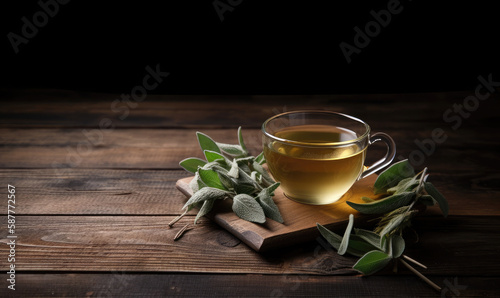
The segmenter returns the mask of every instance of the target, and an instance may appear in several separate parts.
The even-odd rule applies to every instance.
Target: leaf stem
[[[427,266],[426,266],[419,262],[411,258],[406,255],[403,255],[403,259],[404,258],[409,261],[425,269],[427,269]]]
[[[185,216],[189,210],[189,208],[185,208],[187,209],[180,215],[175,218],[168,224],[169,228],[172,228],[174,224],[178,222],[181,218]]]
[[[173,240],[175,241],[179,239],[187,230],[190,230],[194,228],[195,227],[190,227],[190,224],[189,223],[187,224],[180,229],[176,235],[175,235]]]
[[[440,287],[426,277],[414,268],[404,261],[405,260],[400,259],[400,262],[406,267],[420,278],[437,291],[441,291],[441,287]]]

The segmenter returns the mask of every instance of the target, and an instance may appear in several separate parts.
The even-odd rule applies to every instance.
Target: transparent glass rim
[[[295,111],[292,111],[281,113],[271,117],[265,121],[262,125],[261,129],[264,135],[272,139],[273,140],[288,144],[295,145],[313,147],[330,147],[343,146],[353,144],[361,141],[369,136],[371,128],[367,123],[360,119],[346,114],[337,112],[321,110],[299,110]],[[300,114],[298,113],[309,114],[313,114],[334,115],[341,116],[346,118],[357,122],[365,126],[365,132],[360,136],[355,139],[339,142],[317,143],[312,143],[296,141],[277,137],[273,135],[266,130],[268,123],[275,119],[286,115],[295,114]]]

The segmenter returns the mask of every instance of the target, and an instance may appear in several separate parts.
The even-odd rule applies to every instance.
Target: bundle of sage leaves
[[[346,253],[360,258],[352,268],[366,275],[370,275],[384,268],[391,260],[396,259],[438,291],[440,288],[407,263],[405,259],[426,269],[422,264],[403,254],[405,247],[405,241],[403,237],[403,230],[411,225],[411,218],[419,211],[415,206],[420,203],[429,206],[438,204],[444,216],[448,216],[448,203],[442,194],[435,188],[433,184],[428,181],[427,167],[417,175],[408,160],[403,160],[394,164],[379,175],[374,183],[374,194],[385,194],[383,198],[376,200],[366,197],[360,198],[366,203],[360,204],[349,201],[345,202],[354,209],[364,214],[380,214],[379,222],[373,231],[353,228],[354,222],[354,215],[350,215],[347,227],[342,237],[319,224],[316,225],[321,234],[337,251],[341,256]]]
[[[283,223],[282,217],[277,206],[273,200],[274,192],[280,184],[273,180],[262,166],[265,162],[263,152],[256,157],[250,156],[245,145],[240,126],[237,135],[239,144],[228,144],[216,142],[206,134],[199,132],[195,133],[206,160],[193,157],[182,160],[179,165],[195,176],[189,184],[193,194],[182,208],[184,211],[183,215],[193,208],[199,209],[194,221],[195,225],[199,219],[211,211],[216,200],[232,199],[232,209],[238,217],[251,222],[264,223],[267,217],[278,222]],[[180,216],[168,225],[172,226]]]

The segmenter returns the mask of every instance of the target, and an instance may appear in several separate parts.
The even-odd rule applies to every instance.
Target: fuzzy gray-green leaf
[[[239,144],[244,152],[247,153],[248,151],[244,142],[244,140],[242,134],[242,130],[241,125],[238,129],[238,138]]]
[[[357,229],[355,228],[354,230],[356,235],[375,247],[380,249],[380,235],[372,231],[361,229]]]
[[[264,211],[258,202],[254,198],[249,195],[245,194],[238,194],[233,198],[233,202],[232,209],[239,217],[250,222],[263,223],[265,222],[265,215]]]
[[[193,194],[183,207],[183,209],[193,204],[207,200],[212,199],[221,199],[227,196],[228,192],[217,188],[209,187],[204,187],[198,191]]]
[[[361,258],[357,261],[353,268],[359,271],[365,275],[371,275],[384,268],[390,261],[392,259],[390,255],[378,250],[374,250],[367,253]]]
[[[264,189],[258,194],[257,199],[265,213],[266,217],[270,218],[280,223],[283,223],[283,219],[278,208],[273,199],[272,196],[274,189],[271,189],[267,188],[265,189]],[[275,184],[279,185],[279,182]],[[273,187],[274,185],[270,186]]]
[[[360,204],[348,201],[346,202],[349,206],[358,211],[364,214],[382,214],[408,204],[417,196],[414,192],[404,192],[399,194],[395,194],[390,196],[370,203]]]
[[[414,170],[410,163],[406,160],[402,160],[402,161],[395,163],[381,173],[377,178],[374,185],[374,193],[377,194],[384,193],[390,188],[397,185],[402,179],[414,176],[415,174]]]
[[[405,249],[405,242],[403,238],[400,236],[395,234],[391,236],[392,238],[391,245],[392,243],[392,256],[393,258],[397,258],[401,256]]]
[[[197,171],[198,167],[203,167],[207,162],[201,159],[197,158],[187,158],[178,163],[180,164],[179,165],[189,172],[194,173]]]
[[[217,145],[215,141],[212,140],[209,136],[205,134],[200,132],[196,132],[199,144],[202,150],[203,151],[207,150],[212,151],[219,153],[221,153],[220,149]]]
[[[211,198],[213,199],[208,199],[204,201],[202,207],[200,208],[194,221],[195,225],[197,223],[198,219],[207,214],[212,210],[214,203],[215,202],[217,198]]]
[[[447,201],[443,195],[435,188],[433,184],[429,182],[425,182],[424,184],[425,190],[439,205],[440,208],[445,218],[447,216],[449,212],[449,206]]]
[[[349,217],[349,221],[340,245],[338,250],[338,254],[341,255],[345,254],[345,251],[346,253],[349,242],[349,240],[353,226],[354,221],[354,217],[353,214],[350,214]]]
[[[222,183],[219,177],[215,171],[210,169],[206,169],[200,168],[198,171],[199,174],[201,179],[207,186],[217,188],[222,190],[226,189]]]

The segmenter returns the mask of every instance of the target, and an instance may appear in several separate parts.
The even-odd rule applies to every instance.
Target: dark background
[[[2,4],[1,15],[2,78],[0,88],[54,88],[106,92],[129,92],[132,87],[141,83],[145,73],[145,66],[160,64],[162,71],[168,71],[171,75],[153,92],[165,94],[261,94],[384,93],[472,90],[477,84],[477,76],[492,73],[499,77],[499,13],[493,5],[475,1],[437,3],[433,1],[401,1],[402,12],[393,16],[389,25],[380,32],[361,53],[351,56],[352,62],[348,64],[338,45],[343,41],[353,44],[355,25],[363,29],[367,22],[372,21],[371,10],[387,9],[387,1],[258,1],[244,0],[231,11],[226,11],[222,23],[213,5],[214,1],[142,1],[106,3],[99,1],[74,0],[59,7],[59,11],[28,43],[19,46],[19,53],[15,54],[6,35],[10,32],[21,34],[22,16],[32,20],[33,14],[42,9],[35,1],[11,1]]]

